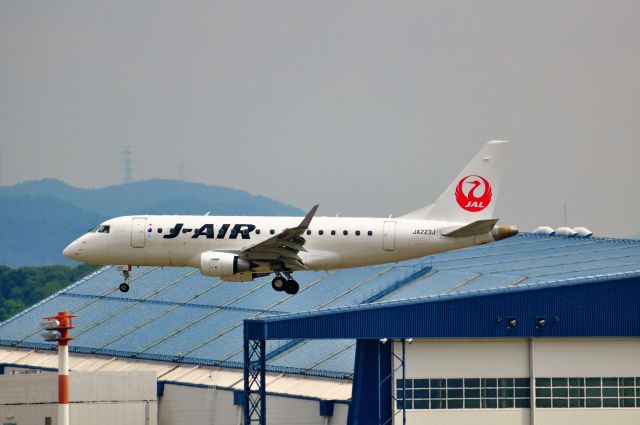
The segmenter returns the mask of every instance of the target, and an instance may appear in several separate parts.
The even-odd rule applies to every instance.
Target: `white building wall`
[[[528,342],[525,340],[504,340],[416,340],[411,344],[406,344],[407,378],[421,378],[425,377],[436,378],[481,377],[529,377]],[[401,354],[401,343],[394,343],[394,350],[397,355]],[[396,358],[396,367],[399,362]]]
[[[536,415],[535,424],[552,425],[567,425],[571,424],[582,425],[636,425],[640,423],[640,413],[637,409],[536,409]]]
[[[267,396],[267,423],[287,425],[325,425],[325,418],[319,415],[319,402],[315,400],[307,400],[283,397]]]
[[[334,406],[334,414],[329,420],[327,425],[346,425],[347,423],[349,405],[342,403],[336,403]]]
[[[620,377],[627,376],[640,376],[640,339],[610,339],[535,339],[533,345],[533,350],[535,362],[535,371],[537,376],[585,376],[616,376]]]
[[[70,424],[112,425],[115,424],[128,424],[153,425],[157,424],[157,404],[154,400],[150,402],[128,402],[106,403],[93,402],[87,403],[74,403],[70,405],[69,416]],[[43,425],[43,422],[39,422],[38,425]]]
[[[53,402],[57,402],[57,375],[50,373],[29,373],[27,374],[13,374],[0,376],[0,405],[5,405],[27,403],[31,404]]]
[[[109,425],[117,424],[132,425],[157,425],[157,405],[155,401],[147,402],[126,403],[128,402],[107,403],[90,402],[84,403],[71,403],[69,408],[70,424]],[[45,425],[45,417],[51,417],[51,424],[54,425],[58,423],[57,411],[58,407],[56,403],[41,404],[0,405],[0,423],[15,423],[19,425]]]
[[[81,424],[104,425],[110,424],[129,425],[157,425],[156,379],[154,372],[128,372],[126,373],[71,373],[70,378],[70,420],[72,424]],[[0,423],[15,423],[21,425],[45,425],[45,417],[51,417],[53,425],[57,425],[57,373],[20,373],[0,376]]]
[[[45,417],[52,417],[52,424],[57,424],[57,404],[51,404],[36,404],[6,405],[0,404],[0,423],[15,423],[19,425],[45,425]]]
[[[406,375],[407,379],[442,378],[531,378],[531,371],[538,377],[640,377],[640,339],[591,338],[587,339],[534,339],[531,344],[526,339],[510,340],[418,340],[406,345]],[[441,424],[526,424],[545,425],[588,424],[603,425],[640,423],[640,407],[632,408],[541,408],[455,409],[411,410],[407,412],[408,424],[436,423]],[[394,343],[394,350],[397,355],[401,355],[401,343]],[[393,381],[402,377],[401,370],[397,370]],[[401,413],[395,417],[395,423],[401,423]],[[399,361],[394,359],[394,366],[399,368]]]
[[[233,392],[228,390],[218,390],[210,388],[165,384],[164,395],[160,398],[159,409],[159,425],[179,425],[183,424],[198,425],[238,425],[242,423],[242,408],[233,404]],[[267,424],[288,425],[346,425],[348,410],[348,406],[343,404],[336,404],[334,408],[334,416],[327,419],[319,415],[319,401],[288,397],[272,396],[267,396]]]
[[[528,344],[526,340],[503,340],[414,340],[412,344],[406,344],[406,379],[438,378],[529,377],[529,365]],[[529,409],[457,409],[453,410],[412,410],[407,412],[407,424],[436,423],[440,424],[509,425],[524,425],[529,423]],[[401,343],[394,343],[394,352],[400,357],[402,350]],[[394,370],[400,366],[399,361],[394,358]],[[401,414],[395,416],[396,423],[401,424]],[[402,377],[401,371],[397,371],[394,381]]]
[[[433,424],[444,425],[448,424],[471,425],[504,425],[525,424],[529,424],[529,414],[528,409],[500,409],[496,413],[496,409],[487,410],[477,409],[471,410],[461,410],[449,411],[445,410],[423,411],[407,411],[407,424]],[[402,424],[401,417],[401,413],[395,417],[395,424]]]
[[[233,393],[229,391],[223,391],[210,388],[165,384],[164,393],[159,402],[159,425],[178,425],[182,424],[199,425],[224,424],[238,424],[239,408],[233,405]]]
[[[539,377],[640,377],[640,339],[619,339],[611,338],[609,339],[545,339],[535,340],[533,344],[533,351],[535,374]],[[582,424],[599,425],[640,424],[640,407],[635,408],[587,408],[579,409],[539,408],[535,410],[535,423],[546,425]]]

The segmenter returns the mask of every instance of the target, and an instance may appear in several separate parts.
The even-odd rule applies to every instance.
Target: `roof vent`
[[[555,231],[552,227],[546,226],[540,226],[538,227],[532,231],[532,234],[541,235],[545,235],[549,236],[554,235]]]
[[[572,229],[576,232],[576,236],[582,237],[583,238],[587,238],[592,236],[593,234],[593,232],[588,229],[584,227],[576,227]]]
[[[577,235],[577,232],[571,228],[567,227],[560,227],[555,230],[555,232],[556,236],[567,237],[569,237]]]

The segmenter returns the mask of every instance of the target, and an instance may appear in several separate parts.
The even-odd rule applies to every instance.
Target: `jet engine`
[[[231,253],[217,252],[206,252],[201,254],[200,267],[201,273],[206,276],[212,276],[224,278],[240,274],[240,273],[249,272],[257,265],[245,258],[243,258]]]

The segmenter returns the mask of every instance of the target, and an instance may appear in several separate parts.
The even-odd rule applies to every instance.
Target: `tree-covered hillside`
[[[87,265],[80,265],[76,267],[56,265],[57,266],[31,267],[25,267],[14,269],[4,266],[0,266],[0,321],[5,320],[29,306],[43,299],[97,269],[97,266]]]

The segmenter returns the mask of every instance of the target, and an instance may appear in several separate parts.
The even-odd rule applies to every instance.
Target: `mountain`
[[[92,212],[85,211],[68,202],[46,197],[31,197],[27,196],[15,197],[0,197],[0,256],[0,264],[15,267],[27,265],[68,264],[73,263],[62,256],[62,251],[69,242],[97,223],[102,221],[104,217]]]
[[[268,198],[229,188],[171,180],[151,180],[93,189],[76,188],[54,178],[27,182],[8,187],[0,187],[0,264],[16,267],[29,265],[66,264],[74,263],[62,256],[62,250],[71,241],[103,220],[116,216],[138,214],[203,214],[209,211],[215,215],[304,215],[304,211]]]
[[[630,239],[640,239],[640,234],[637,234],[632,236],[631,235]]]
[[[304,211],[263,196],[253,195],[247,192],[223,187],[172,180],[155,179],[95,189],[83,189],[74,187],[55,179],[35,180],[8,187],[0,187],[0,197],[13,196],[49,197],[68,202],[80,208],[108,217],[133,214],[203,214],[210,210],[212,215],[303,215]]]

